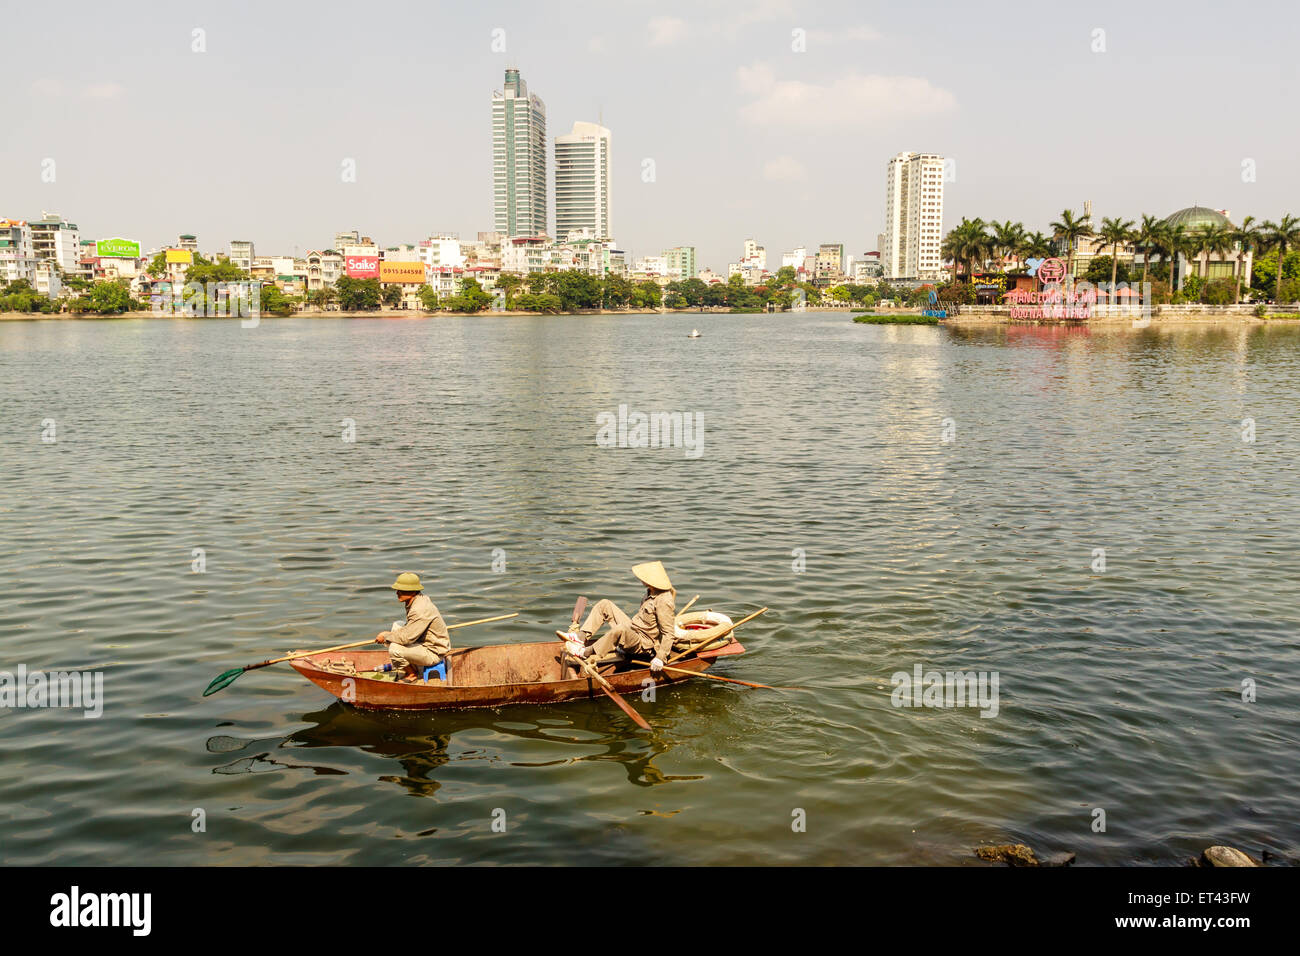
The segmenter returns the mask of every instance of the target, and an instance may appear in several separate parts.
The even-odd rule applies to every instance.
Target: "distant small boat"
[[[689,333],[688,337],[693,338],[701,337],[701,334],[698,329],[694,329]]]

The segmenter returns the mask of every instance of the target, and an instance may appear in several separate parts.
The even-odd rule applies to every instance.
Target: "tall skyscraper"
[[[587,122],[575,122],[571,134],[555,137],[555,152],[556,237],[563,240],[573,231],[587,230],[595,238],[610,238],[612,234],[610,222],[610,131],[602,126]]]
[[[535,95],[530,95],[517,69],[507,68],[505,72],[505,90],[492,93],[493,123],[494,217],[495,230],[506,236],[539,235],[547,232],[547,149],[545,104]]]
[[[936,279],[942,276],[941,260],[944,159],[936,154],[903,152],[889,160],[888,171],[884,242],[880,251],[885,278]]]

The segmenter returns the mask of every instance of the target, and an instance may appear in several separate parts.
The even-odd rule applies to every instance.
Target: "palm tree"
[[[1202,226],[1193,237],[1198,247],[1198,251],[1204,254],[1202,278],[1208,285],[1210,258],[1216,254],[1224,256],[1232,249],[1233,239],[1233,231],[1231,227],[1217,224]]]
[[[1110,287],[1110,299],[1114,301],[1118,259],[1118,249],[1120,245],[1128,243],[1132,238],[1132,228],[1135,222],[1114,218],[1104,218],[1098,236],[1102,239],[1104,244],[1110,245],[1112,250],[1112,269]]]
[[[1135,230],[1133,238],[1136,245],[1142,250],[1144,258],[1142,280],[1143,284],[1147,283],[1149,264],[1152,253],[1158,249],[1163,226],[1162,221],[1153,215],[1143,214],[1141,225]]]
[[[1235,288],[1234,293],[1234,303],[1240,302],[1240,290],[1245,256],[1258,247],[1260,232],[1258,227],[1254,225],[1255,217],[1251,216],[1246,216],[1239,227],[1232,234],[1232,241],[1236,244],[1237,250],[1234,262],[1233,272]]]
[[[1090,217],[1086,215],[1076,219],[1072,211],[1067,209],[1062,212],[1061,221],[1049,224],[1054,231],[1054,236],[1065,241],[1067,248],[1067,274],[1073,276],[1074,247],[1077,240],[1093,234],[1090,225]]]
[[[1051,239],[1040,231],[1030,234],[1026,232],[1018,251],[1018,255],[1022,258],[1046,258],[1052,256],[1053,246]]]
[[[1170,295],[1174,290],[1174,275],[1178,254],[1187,252],[1188,238],[1185,225],[1181,224],[1174,226],[1162,224],[1159,242],[1159,248],[1161,256],[1167,256],[1169,261],[1169,283]]]
[[[1005,271],[1005,259],[1009,256],[1014,256],[1021,245],[1025,236],[1025,229],[1021,223],[1014,223],[1009,220],[1003,223],[993,222],[991,242],[993,255],[998,259],[999,271]]]
[[[1278,223],[1267,221],[1260,224],[1263,235],[1261,244],[1263,248],[1277,247],[1278,251],[1278,259],[1274,298],[1275,302],[1280,300],[1283,277],[1283,265],[1287,249],[1300,244],[1300,219],[1290,215],[1284,215]]]
[[[974,261],[988,256],[991,240],[986,231],[986,226],[981,218],[970,220],[963,218],[962,222],[946,236],[941,247],[941,254],[953,262],[953,283],[956,284],[959,266],[964,263],[967,267],[966,273],[969,280]]]

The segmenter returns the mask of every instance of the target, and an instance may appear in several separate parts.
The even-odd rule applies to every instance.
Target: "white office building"
[[[37,261],[33,250],[32,233],[29,223],[22,220],[0,219],[0,285],[20,280],[24,280],[34,284]]]
[[[246,272],[251,271],[253,260],[255,256],[255,247],[253,241],[239,240],[234,240],[229,243],[229,260],[231,264]]]
[[[466,264],[466,257],[463,252],[459,238],[453,235],[444,234],[431,236],[419,243],[419,259],[427,266],[434,268],[449,267],[462,270]]]
[[[64,220],[56,214],[42,212],[43,219],[30,221],[32,247],[35,258],[39,261],[53,261],[63,273],[76,274],[80,272],[80,238],[77,226]]]
[[[602,126],[587,122],[575,122],[571,133],[555,138],[555,171],[556,237],[566,240],[572,233],[581,233],[597,239],[609,239],[612,235],[610,220],[610,131]]]
[[[505,72],[505,90],[492,93],[493,131],[494,224],[496,231],[510,237],[546,234],[548,220],[546,115],[544,102],[535,95],[530,95],[518,69],[508,68]]]
[[[938,154],[903,152],[889,160],[888,169],[884,241],[880,252],[885,278],[930,280],[942,278],[942,259],[940,251],[942,235],[944,160]]]

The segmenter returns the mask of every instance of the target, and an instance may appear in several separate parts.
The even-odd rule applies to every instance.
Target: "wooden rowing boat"
[[[426,710],[501,706],[509,704],[540,704],[603,696],[599,687],[586,675],[577,675],[573,666],[562,662],[563,641],[555,641],[462,648],[447,654],[451,679],[447,684],[433,676],[427,684],[398,682],[336,672],[324,666],[325,661],[346,661],[359,672],[371,671],[390,660],[387,650],[333,652],[289,661],[299,673],[340,700],[362,709]],[[601,667],[601,673],[616,691],[628,694],[641,693],[646,677],[663,686],[691,679],[688,674],[652,673],[647,663],[635,659],[612,667]],[[733,639],[677,662],[674,666],[691,672],[705,672],[717,658],[745,653],[742,645]],[[716,628],[698,628],[703,635]]]

